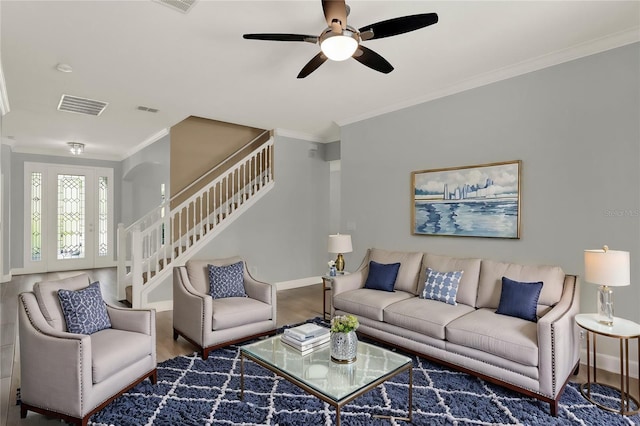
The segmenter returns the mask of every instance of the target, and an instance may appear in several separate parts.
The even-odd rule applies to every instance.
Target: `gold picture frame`
[[[411,173],[412,204],[411,209],[411,231],[413,235],[457,236],[520,239],[521,174],[522,164],[521,160],[487,164],[416,171]]]

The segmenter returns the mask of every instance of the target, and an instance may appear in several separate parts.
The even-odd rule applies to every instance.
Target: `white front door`
[[[30,191],[25,191],[25,211],[30,213],[25,218],[25,269],[33,271],[54,271],[74,269],[87,269],[96,267],[113,265],[113,170],[105,168],[85,167],[36,163],[25,163],[25,182]]]

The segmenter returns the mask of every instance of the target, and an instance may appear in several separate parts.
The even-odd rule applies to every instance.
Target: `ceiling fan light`
[[[345,31],[346,34],[328,34],[321,42],[320,46],[323,53],[330,59],[336,61],[343,61],[351,57],[356,51],[358,46],[358,42],[354,36],[349,32]]]

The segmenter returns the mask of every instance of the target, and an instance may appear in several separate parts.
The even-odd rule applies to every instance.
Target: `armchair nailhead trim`
[[[48,335],[34,324],[32,315],[29,309],[22,298],[20,297],[21,302],[29,320],[31,325],[35,330],[41,334]],[[83,346],[81,343],[77,343],[80,349],[80,363],[79,367],[80,373],[80,382],[82,382],[83,372],[83,366],[82,362],[83,356]],[[83,386],[80,386],[80,396],[81,412],[83,411],[82,408],[84,404],[83,391]],[[68,340],[72,340],[76,341],[76,339],[70,339],[62,337],[57,338],[62,338]],[[72,414],[67,413],[62,413],[70,416]]]

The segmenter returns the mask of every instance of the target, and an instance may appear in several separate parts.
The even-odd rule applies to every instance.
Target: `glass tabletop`
[[[392,375],[413,362],[409,357],[363,342],[358,342],[358,349],[357,360],[350,364],[339,364],[331,361],[329,345],[304,356],[280,341],[280,334],[273,337],[240,347],[243,353],[259,360],[272,367],[274,372],[281,372],[288,375],[329,398],[338,402],[358,392],[366,390],[383,377]]]

